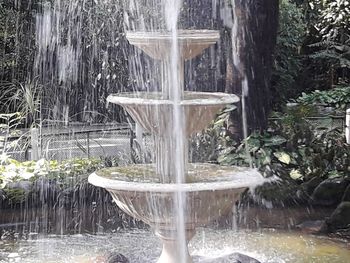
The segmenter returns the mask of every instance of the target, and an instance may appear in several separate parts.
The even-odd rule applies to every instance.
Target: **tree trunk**
[[[226,30],[227,35],[226,39],[227,43],[227,49],[231,51],[226,60],[227,64],[227,68],[226,72],[232,74],[226,74],[226,91],[230,93],[234,93],[242,95],[246,92],[245,103],[248,131],[259,130],[266,128],[267,124],[267,119],[270,108],[270,83],[273,58],[273,52],[276,42],[278,23],[279,0],[232,0],[233,16],[232,27]],[[238,42],[238,61],[234,61],[233,56],[236,49],[232,49],[232,42]],[[232,116],[235,121],[240,120],[242,113],[242,107]],[[234,23],[238,24],[237,35],[232,37]],[[245,77],[248,85],[246,91],[242,90]]]
[[[206,50],[202,55],[187,63],[186,78],[186,88],[192,90],[230,92],[242,96],[242,83],[246,77],[248,88],[247,95],[245,99],[247,122],[249,131],[265,129],[267,125],[267,118],[270,108],[270,83],[274,48],[276,43],[278,23],[279,0],[184,0],[183,8],[180,17],[179,28],[214,29],[221,31],[221,38],[214,51],[210,49]],[[242,131],[242,110],[240,106],[232,118],[233,124],[237,129]],[[233,46],[238,43],[238,48]],[[234,30],[235,22],[237,26]],[[234,56],[237,61],[233,61]]]

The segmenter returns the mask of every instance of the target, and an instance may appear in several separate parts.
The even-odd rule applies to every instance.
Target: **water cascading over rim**
[[[196,227],[205,225],[230,211],[242,192],[263,182],[262,176],[255,169],[234,167],[223,167],[212,164],[189,164],[187,154],[187,140],[190,135],[204,129],[221,109],[228,105],[239,101],[238,97],[232,94],[218,93],[194,92],[184,91],[184,62],[198,55],[205,49],[215,44],[219,37],[218,31],[204,30],[181,30],[175,36],[170,32],[128,32],[126,35],[130,43],[138,47],[153,58],[161,61],[162,67],[162,86],[160,92],[145,93],[147,92],[113,94],[108,97],[108,101],[122,106],[142,127],[155,136],[156,166],[150,165],[138,165],[127,167],[107,168],[90,175],[89,182],[93,184],[108,189],[116,203],[124,212],[150,225],[163,243],[163,251],[157,263],[176,263],[181,262],[188,263],[193,262],[188,251],[187,244],[194,235]],[[177,44],[178,58],[174,66],[169,45]],[[178,180],[179,162],[174,160],[183,161],[185,181]],[[175,67],[177,72],[176,86],[173,82],[174,78],[169,77]],[[179,140],[176,136],[184,137],[182,147],[177,148]],[[178,224],[179,212],[183,213],[182,224]],[[183,239],[180,234],[179,226],[183,228]],[[181,127],[180,135],[176,134]],[[174,88],[180,89],[174,93]]]
[[[207,48],[215,44],[218,40],[220,36],[218,31],[212,30],[180,30],[177,35],[179,58],[178,69],[180,101],[176,102],[172,90],[174,86],[169,79],[168,75],[171,75],[171,47],[172,35],[168,32],[127,32],[126,36],[131,44],[139,48],[154,59],[160,60],[162,67],[162,88],[161,92],[146,92],[113,94],[108,97],[109,102],[118,104],[124,107],[134,120],[140,124],[145,130],[157,136],[155,157],[157,166],[157,172],[163,179],[163,183],[175,182],[174,170],[176,171],[175,162],[170,162],[167,160],[175,160],[174,151],[168,150],[175,147],[173,146],[175,139],[173,134],[175,121],[174,118],[176,107],[180,109],[180,119],[184,128],[184,142],[183,153],[185,165],[185,171],[188,158],[188,153],[187,140],[189,136],[206,128],[220,110],[227,105],[238,102],[239,98],[232,94],[216,93],[194,92],[184,91],[184,65],[186,60],[189,60],[199,55]]]

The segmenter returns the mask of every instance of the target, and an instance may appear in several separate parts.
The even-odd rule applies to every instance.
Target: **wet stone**
[[[197,261],[195,262],[202,263],[262,263],[259,261],[249,256],[239,253],[236,252],[222,257],[217,258],[205,259],[197,259]]]
[[[343,202],[346,201],[350,202],[350,186],[349,184],[345,191],[342,199]]]
[[[311,204],[316,205],[327,206],[331,206],[339,204],[343,197],[345,190],[350,183],[350,180],[341,178],[334,178],[330,179],[325,180],[317,186],[313,193],[311,197]]]
[[[318,185],[323,181],[322,178],[315,176],[317,177],[314,177],[308,181],[306,182],[301,185],[304,190],[308,195],[312,195],[313,192]]]
[[[335,231],[343,229],[350,228],[350,202],[342,202],[335,210],[327,221],[328,230],[332,232]]]
[[[107,255],[106,259],[106,263],[129,263],[129,260],[123,255],[119,253],[113,253],[109,255]]]
[[[300,230],[301,232],[309,234],[314,234],[319,233],[323,231],[325,227],[325,221],[323,220],[316,220],[314,221],[306,221],[296,226],[296,228]]]

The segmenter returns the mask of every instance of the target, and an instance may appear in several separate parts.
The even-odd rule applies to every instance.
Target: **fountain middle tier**
[[[120,93],[110,95],[107,99],[108,101],[122,106],[131,116],[138,123],[146,130],[151,133],[160,136],[170,133],[166,131],[173,130],[172,123],[174,102],[164,98],[164,94],[157,92],[137,92],[135,93]],[[185,124],[185,134],[187,137],[206,128],[210,122],[214,119],[217,113],[226,106],[238,102],[239,98],[235,94],[184,91],[184,99],[180,103],[180,105],[183,109]]]

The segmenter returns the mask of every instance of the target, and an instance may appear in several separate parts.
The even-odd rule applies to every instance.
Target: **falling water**
[[[187,261],[187,249],[185,223],[185,192],[182,191],[181,184],[185,182],[185,157],[188,155],[184,152],[187,150],[185,146],[185,124],[186,122],[181,102],[183,98],[184,86],[184,67],[183,69],[184,62],[182,57],[180,57],[179,50],[178,35],[177,26],[180,9],[182,4],[182,0],[165,0],[165,13],[167,28],[171,33],[172,37],[171,42],[170,70],[171,74],[170,79],[170,99],[173,104],[173,126],[172,137],[174,148],[172,150],[174,153],[175,171],[176,180],[175,180],[179,187],[177,192],[175,192],[177,198],[174,198],[176,210],[177,232],[177,239],[179,250],[179,261],[186,263]]]
[[[241,92],[242,121],[243,131],[243,136],[246,142],[248,135],[247,117],[246,112],[247,112],[246,105],[246,100],[248,96],[249,92],[248,80],[246,74],[245,69],[240,58],[240,54],[242,46],[241,40],[245,42],[245,32],[243,27],[242,29],[242,24],[241,18],[242,20],[241,14],[242,10],[236,6],[236,0],[231,0],[233,14],[232,35],[232,49],[233,63],[235,68],[238,69],[238,73],[241,80],[242,91]],[[252,161],[247,145],[246,146],[246,153],[248,160],[249,158],[250,167],[252,167]]]

